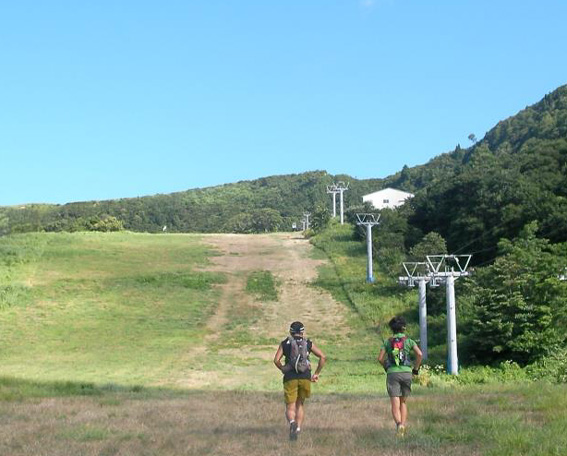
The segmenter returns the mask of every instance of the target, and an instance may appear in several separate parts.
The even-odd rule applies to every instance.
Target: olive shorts
[[[397,372],[395,373],[388,373],[386,381],[387,385],[387,390],[390,397],[406,397],[411,394],[412,372]]]
[[[310,379],[292,379],[284,382],[284,396],[286,405],[287,404],[295,402],[298,398],[304,400],[310,397],[311,389],[311,383]]]

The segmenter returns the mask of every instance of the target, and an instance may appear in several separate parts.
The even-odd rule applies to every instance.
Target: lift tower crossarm
[[[430,265],[426,262],[403,262],[402,265],[406,273],[406,276],[402,276],[398,278],[399,284],[406,284],[411,287],[415,286],[415,282],[421,280],[426,280],[427,283],[430,279]]]

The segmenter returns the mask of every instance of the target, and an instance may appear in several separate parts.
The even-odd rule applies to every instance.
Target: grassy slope
[[[432,452],[448,447],[451,443],[466,444],[467,452],[479,450],[482,454],[506,455],[519,454],[542,454],[557,455],[564,454],[565,435],[551,437],[567,426],[567,413],[562,405],[565,401],[566,385],[530,383],[524,373],[513,365],[504,365],[497,369],[478,367],[462,369],[459,377],[448,376],[434,368],[422,370],[420,382],[432,388],[415,385],[415,405],[410,407],[420,433],[418,441]],[[364,244],[353,239],[353,227],[349,225],[333,225],[311,241],[330,259],[330,265],[321,267],[317,284],[330,291],[335,298],[343,302],[356,312],[356,317],[351,323],[353,340],[348,349],[338,350],[340,354],[334,366],[336,370],[347,370],[335,380],[353,391],[362,391],[361,384],[372,385],[376,377],[374,357],[376,353],[375,343],[390,334],[386,323],[393,315],[402,314],[408,318],[408,333],[416,339],[419,333],[416,291],[400,288],[393,279],[377,274],[376,285],[365,284],[366,270],[366,254]],[[443,362],[445,347],[443,343],[430,348],[431,357],[428,363],[432,366]],[[433,327],[438,331],[444,331],[437,318]],[[379,374],[380,384],[385,380]],[[441,341],[445,337],[435,337]]]
[[[350,335],[348,344],[338,345],[331,348],[334,358],[328,369],[330,378],[323,389],[330,392],[334,389],[346,392],[383,392],[384,374],[375,361],[383,340],[390,335],[384,324],[393,315],[408,308],[411,297],[406,291],[378,277],[379,286],[366,284],[366,254],[365,245],[353,239],[352,232],[353,228],[349,225],[335,225],[312,239],[313,244],[330,260],[328,265],[320,267],[316,285],[328,290],[334,298],[342,302],[352,310],[348,331]],[[415,325],[411,324],[409,330],[410,334],[415,333]]]
[[[60,234],[24,235],[1,239],[3,250],[12,252],[13,261],[3,265],[5,298],[0,317],[2,348],[0,355],[3,375],[30,379],[111,382],[126,384],[145,384],[159,382],[177,363],[191,339],[203,336],[203,324],[214,309],[216,292],[209,284],[223,280],[219,276],[194,270],[205,265],[210,254],[196,236],[173,235],[159,236],[126,233],[118,234],[77,233]]]
[[[209,454],[253,455],[258,454],[387,454],[410,455],[448,454],[529,455],[562,455],[567,444],[567,389],[565,385],[505,384],[458,386],[445,382],[443,388],[418,388],[410,404],[411,429],[408,439],[397,443],[393,438],[382,376],[373,360],[382,335],[376,329],[392,315],[413,306],[414,296],[378,278],[383,287],[365,285],[364,246],[350,239],[350,227],[336,227],[314,241],[331,256],[332,265],[321,268],[318,282],[353,309],[347,328],[330,328],[325,338],[330,361],[314,397],[309,404],[307,431],[299,445],[291,449],[285,441],[280,393],[227,392],[214,394],[133,386],[156,384],[187,365],[181,365],[190,338],[203,338],[203,323],[214,309],[217,292],[208,285],[223,278],[199,271],[212,253],[201,245],[197,236],[154,236],[127,234],[70,234],[18,236],[0,239],[6,261],[0,272],[0,315],[2,376],[0,383],[0,454],[22,455],[35,454],[146,454],[150,455]],[[336,331],[349,333],[348,343],[331,334]]]

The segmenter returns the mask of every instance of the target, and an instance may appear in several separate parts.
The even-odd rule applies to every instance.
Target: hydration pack
[[[395,366],[397,367],[406,366],[411,366],[411,362],[409,358],[409,354],[404,350],[405,343],[407,336],[401,337],[393,337],[389,339],[390,349],[391,350],[387,350],[388,359],[387,360],[387,368]]]
[[[308,344],[306,339],[302,339],[296,340],[293,336],[288,336],[288,342],[290,345],[290,354],[288,361],[284,367],[284,372],[294,371],[297,373],[304,373],[310,370],[310,363],[308,359]]]

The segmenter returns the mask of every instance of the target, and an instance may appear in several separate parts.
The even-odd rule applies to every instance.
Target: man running
[[[394,336],[386,340],[378,355],[378,360],[387,372],[387,390],[390,397],[392,415],[396,425],[396,432],[399,437],[403,437],[405,433],[408,410],[406,401],[411,392],[412,375],[418,375],[422,359],[422,352],[415,342],[404,334],[406,327],[406,322],[403,317],[397,316],[390,320],[389,325]],[[415,358],[413,370],[410,359],[410,353],[412,349],[415,354]]]
[[[304,418],[304,400],[310,397],[311,382],[317,382],[321,371],[325,363],[326,358],[322,351],[310,340],[304,338],[305,327],[300,321],[295,321],[290,326],[290,336],[281,342],[274,357],[274,363],[283,374],[284,392],[286,407],[286,415],[290,428],[290,440],[297,440]],[[310,352],[319,358],[317,369],[312,375],[309,357]],[[285,356],[285,364],[281,363],[281,358]]]

